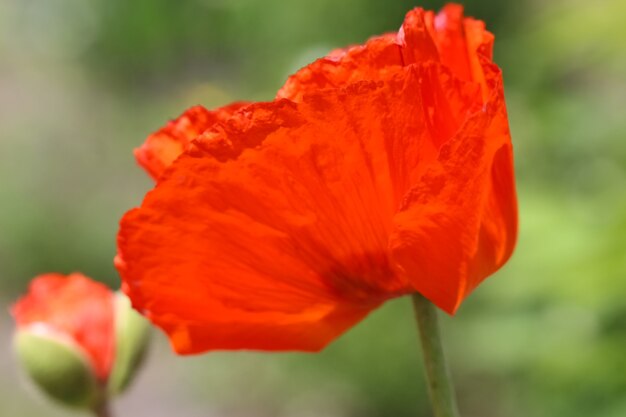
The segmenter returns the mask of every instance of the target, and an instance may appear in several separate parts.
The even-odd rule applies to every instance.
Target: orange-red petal
[[[68,337],[84,350],[90,359],[97,377],[104,382],[111,372],[114,356],[115,343],[114,326],[114,300],[112,292],[104,285],[91,280],[78,272],[66,276],[59,274],[47,274],[36,277],[31,283],[27,294],[14,304],[11,311],[19,328],[26,328],[30,326],[43,326],[51,331]]]
[[[187,353],[214,349],[319,350],[378,305],[390,294],[404,287],[391,271],[386,254],[386,233],[392,213],[389,178],[374,176],[374,169],[387,163],[386,154],[380,149],[370,149],[379,159],[369,160],[364,140],[368,128],[359,129],[358,124],[369,123],[367,115],[354,112],[358,96],[369,93],[377,85],[365,85],[358,91],[332,98],[319,97],[302,109],[287,100],[251,106],[236,120],[220,125],[196,142],[196,150],[179,158],[146,199],[141,208],[130,212],[122,220],[119,242],[118,268],[125,282],[125,288],[136,307],[169,333],[176,351]],[[342,142],[335,141],[335,133],[339,130],[345,133]],[[386,190],[387,195],[376,194],[377,189]],[[387,206],[379,204],[380,197],[388,202]],[[381,121],[372,119],[379,130]],[[369,163],[371,171],[361,172]],[[387,102],[377,104],[379,111]]]
[[[390,239],[390,248],[394,260],[413,281],[416,289],[448,313],[454,313],[461,303],[478,284],[504,264],[511,255],[517,237],[517,213],[511,144],[501,88],[482,110],[470,116],[452,138],[442,146],[436,160],[424,165],[420,175],[405,196],[403,203],[395,217],[395,229]]]
[[[341,50],[335,50],[325,57],[317,60],[311,64],[306,66],[291,76],[277,94],[277,98],[287,98],[294,101],[301,101],[303,95],[316,92],[322,89],[342,87],[351,82],[380,78],[381,74],[385,72],[387,67],[400,66],[402,62],[400,47],[396,42],[396,33],[391,33],[371,38],[365,45],[354,46]]]
[[[417,64],[429,62],[440,63],[451,70],[457,78],[466,81],[474,81],[484,85],[483,66],[492,61],[493,35],[486,30],[484,22],[463,16],[463,6],[456,4],[448,4],[437,14],[418,7],[408,12],[398,33],[391,33],[369,39],[365,44],[333,51],[328,55],[304,67],[290,77],[278,93],[276,98],[287,98],[299,102],[305,94],[314,93],[322,89],[335,88],[357,81],[380,79],[393,66]]]
[[[171,121],[165,126],[149,136],[141,147],[137,148],[134,152],[137,162],[156,180],[160,177],[165,169],[181,154],[186,150],[192,140],[214,124],[228,118],[235,112],[245,106],[246,102],[236,102],[229,105],[210,111],[201,106],[195,106],[187,110],[176,119]]]

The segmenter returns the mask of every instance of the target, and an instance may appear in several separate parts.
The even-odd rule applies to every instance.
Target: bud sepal
[[[95,407],[102,397],[102,388],[97,379],[93,368],[86,353],[73,340],[42,325],[32,325],[19,330],[14,334],[14,348],[22,368],[28,375],[35,385],[51,398],[67,406],[87,409]]]

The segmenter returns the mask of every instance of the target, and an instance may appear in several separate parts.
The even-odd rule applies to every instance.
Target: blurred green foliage
[[[0,296],[6,304],[24,290],[29,279],[40,272],[80,270],[115,287],[119,282],[112,264],[117,222],[125,210],[137,204],[152,182],[134,164],[131,151],[147,134],[194,103],[215,106],[236,99],[270,99],[289,73],[332,48],[361,42],[373,34],[396,30],[415,0],[385,2],[378,0],[192,0],[179,2],[164,0],[0,0],[0,255]],[[626,24],[626,3],[620,0],[491,1],[473,0],[466,5],[467,14],[483,19],[497,36],[495,55],[504,72],[510,120],[516,152],[521,222],[519,245],[512,262],[475,292],[454,319],[445,319],[445,334],[464,417],[621,417],[626,415],[626,122]],[[429,410],[416,347],[416,337],[407,300],[399,300],[384,307],[320,355],[221,353],[180,360],[162,345],[126,401],[119,405],[122,415],[241,416],[428,416]],[[63,415],[43,402],[32,403],[23,391],[16,392],[15,373],[7,346],[0,354],[0,380],[0,415]],[[418,5],[435,10],[442,1],[424,1]],[[5,316],[0,327],[7,338],[11,328]]]

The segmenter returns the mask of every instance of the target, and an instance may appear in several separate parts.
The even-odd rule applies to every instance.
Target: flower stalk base
[[[412,297],[415,315],[418,327],[429,394],[435,417],[459,417],[454,391],[444,355],[440,334],[436,307],[427,299],[419,293],[414,293]]]
[[[97,417],[113,417],[113,415],[111,412],[108,401],[104,400],[96,407],[94,409],[94,416]]]

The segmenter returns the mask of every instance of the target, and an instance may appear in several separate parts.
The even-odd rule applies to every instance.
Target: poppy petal
[[[171,121],[164,127],[149,136],[141,147],[135,149],[134,153],[137,161],[153,179],[157,180],[168,166],[186,149],[190,142],[207,129],[219,121],[225,120],[238,110],[248,104],[244,102],[236,102],[229,105],[210,111],[201,106],[196,106],[189,109],[176,119]]]
[[[389,158],[389,152],[404,160],[432,157],[430,137],[418,135],[426,132],[419,90],[419,70],[398,68],[397,74],[386,82],[361,83],[326,94],[313,95],[300,105],[286,100],[249,106],[226,123],[219,124],[195,141],[193,149],[178,159],[147,196],[141,208],[127,213],[120,226],[118,266],[128,293],[137,308],[169,333],[175,348],[184,353],[223,348],[287,349],[318,350],[386,299],[413,290],[407,281],[396,274],[387,256],[388,239],[398,198],[405,192],[392,184],[410,171]]]
[[[404,198],[402,206],[395,218],[395,229],[390,239],[390,248],[394,259],[413,282],[414,288],[451,315],[457,310],[460,304],[479,283],[502,266],[511,255],[517,236],[517,207],[513,174],[512,150],[500,77],[496,75],[490,99],[482,111],[475,113],[466,120],[454,137],[443,145],[436,160],[424,169]]]
[[[314,93],[327,88],[338,88],[352,82],[379,78],[386,67],[403,65],[399,46],[396,42],[396,34],[392,33],[371,38],[363,45],[355,46],[340,50],[333,51],[325,57],[317,60],[311,64],[306,66],[288,78],[285,84],[278,92],[277,98],[286,98],[296,101],[301,101],[304,94]]]
[[[301,101],[304,94],[314,93],[323,89],[340,87],[355,81],[380,79],[390,67],[434,61],[442,64],[453,72],[456,77],[462,80],[484,83],[483,65],[492,62],[493,35],[486,30],[483,21],[463,17],[463,6],[456,4],[448,4],[437,14],[418,7],[408,12],[398,33],[391,33],[371,38],[365,44],[337,50],[301,69],[290,77],[278,93],[276,98],[288,98],[295,101]]]
[[[512,152],[500,70],[492,62],[493,35],[484,29],[484,22],[464,17],[462,5],[447,5],[438,15],[417,9],[408,13],[399,35],[404,63],[418,62],[428,58],[423,51],[432,55],[425,33],[429,33],[435,44],[440,62],[458,79],[478,83],[483,98],[482,111],[472,106],[465,114],[453,99],[434,101],[432,114],[439,120],[430,125],[434,131],[454,131],[445,127],[445,122],[452,120],[462,121],[463,125],[448,142],[440,141],[439,155],[430,167],[422,169],[404,198],[402,207],[395,219],[396,228],[390,240],[390,248],[394,259],[413,282],[415,289],[452,315],[466,296],[483,280],[502,266],[511,255],[517,236],[517,207],[513,174]],[[471,88],[472,82],[448,89],[457,92]],[[431,80],[430,85],[436,87],[446,83]],[[446,91],[431,95],[433,97],[447,97]],[[412,55],[417,50],[421,55]]]

